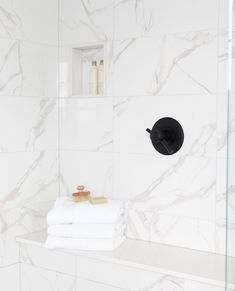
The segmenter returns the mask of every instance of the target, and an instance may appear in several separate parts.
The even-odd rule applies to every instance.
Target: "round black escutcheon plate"
[[[184,140],[184,132],[182,127],[178,121],[172,118],[168,117],[164,117],[156,122],[153,127],[152,130],[148,129],[145,130],[150,133],[150,137],[153,145],[156,150],[160,153],[164,155],[170,155],[174,154],[182,147]]]

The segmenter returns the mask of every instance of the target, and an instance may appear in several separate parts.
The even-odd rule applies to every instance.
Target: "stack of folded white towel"
[[[57,199],[52,210],[48,214],[47,218],[48,228],[48,237],[46,241],[46,248],[52,249],[57,248],[91,250],[113,250],[119,246],[125,240],[124,233],[125,229],[124,216],[124,209],[122,201],[109,200],[108,203],[93,205],[88,202],[90,201],[79,203],[74,202],[69,198],[63,197]]]

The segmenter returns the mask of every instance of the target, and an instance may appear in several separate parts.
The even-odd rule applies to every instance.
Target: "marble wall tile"
[[[174,95],[183,94],[207,94],[216,92],[217,76],[217,31],[200,31],[169,35],[169,34],[149,38],[129,39],[115,42],[114,47],[113,66],[114,70],[113,79],[113,92],[115,96],[157,95],[161,94],[163,95],[170,94]]]
[[[209,0],[205,1],[201,0],[197,1],[189,0],[166,1],[156,0],[143,0],[139,1],[129,0],[125,1],[119,0],[115,0],[115,38],[119,39],[144,36],[149,35],[154,35],[169,32],[175,32],[192,31],[210,29],[216,29],[218,24],[218,8],[219,0]]]
[[[58,2],[55,0],[48,1],[46,0],[39,1],[35,0],[14,0],[10,1],[6,0],[1,0],[0,5],[0,38],[7,38],[24,40],[36,42],[44,44],[57,45],[58,39],[57,41],[58,17]],[[43,15],[43,21],[41,20]]]
[[[76,278],[72,276],[67,275],[53,271],[49,271],[45,269],[39,268],[24,264],[21,264],[20,271],[21,269],[21,282],[20,284],[21,290],[28,291],[42,291],[40,290],[49,291],[76,291]]]
[[[60,101],[60,148],[63,150],[79,150],[102,151],[112,151],[112,121],[113,105],[112,98],[82,98],[80,99],[64,99]]]
[[[223,291],[225,290],[225,286],[221,286],[221,287],[213,285],[206,284],[194,281],[188,280],[186,280],[185,285],[185,291],[196,291],[200,290],[209,291]],[[228,289],[228,291],[233,291],[229,289]]]
[[[1,138],[0,145],[0,152],[4,153],[15,152],[21,152],[39,150],[57,150],[58,146],[58,108],[56,98],[46,98],[42,99],[38,98],[8,97],[10,98],[0,98],[0,134]]]
[[[214,237],[215,239],[215,228],[214,221],[205,220],[185,217],[181,216],[170,216],[155,212],[137,210],[129,209],[127,219],[128,223],[127,232],[127,236],[131,238],[139,239],[178,246],[187,248],[191,248],[204,251],[215,251]]]
[[[18,40],[0,39],[0,96],[11,95],[19,95],[35,97],[57,97],[57,48],[35,44]]]
[[[88,291],[92,290],[101,291],[118,291],[125,290],[113,286],[107,285],[100,283],[95,282],[90,280],[87,280],[79,278],[78,277],[76,285],[77,287],[76,291]]]
[[[0,278],[1,288],[5,289],[3,290],[6,291],[17,291],[19,287],[19,264],[16,264],[2,268],[0,266]]]
[[[216,172],[214,159],[200,158],[194,158],[184,157],[168,159],[168,161],[163,157],[157,157],[150,155],[138,155],[114,154],[114,197],[121,199],[129,199],[129,206],[127,207],[143,210],[153,211],[157,213],[171,214],[190,217],[208,219],[214,219],[215,196],[216,186]]]
[[[61,171],[60,175],[61,191],[61,195],[71,195],[79,184],[83,184],[91,191],[94,196],[112,196],[112,154],[110,153],[93,152],[83,151],[61,151],[60,153]]]
[[[230,1],[228,0],[219,0],[219,28],[222,29],[220,28],[224,29],[228,29],[229,25],[229,5]]]
[[[169,116],[179,121],[183,128],[185,137],[183,147],[174,156],[212,157],[216,156],[216,95],[184,95],[172,96],[158,96],[152,97],[148,96],[136,98],[126,97],[114,99],[114,152],[135,153],[155,154],[157,159],[158,155],[153,147],[148,134],[144,129],[151,128],[158,119]]]
[[[60,41],[61,45],[82,44],[106,40],[109,40],[113,38],[113,16],[114,12],[113,5],[113,0],[105,0],[93,1],[83,0],[79,1],[75,0],[65,1],[67,0],[61,0],[60,3],[60,11],[63,11],[60,15]]]
[[[228,43],[229,45],[228,39],[229,41],[229,35],[227,29],[223,29],[221,28],[218,33],[218,55],[217,59],[218,63],[218,75],[217,88],[217,92],[220,94],[228,94],[228,88],[230,75],[229,70],[228,63],[229,63],[228,59],[229,47]],[[232,82],[232,85],[234,85],[234,82]]]
[[[18,261],[18,248],[15,242],[15,236],[45,228],[46,224],[45,216],[48,210],[51,206],[51,200],[54,200],[58,194],[58,170],[57,152],[31,152],[33,153],[7,154],[0,154],[0,173],[3,178],[0,185],[1,189],[0,207],[1,211],[0,224],[0,265],[2,266],[13,263]]]

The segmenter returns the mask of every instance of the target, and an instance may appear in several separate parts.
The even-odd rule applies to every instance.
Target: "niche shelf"
[[[77,97],[81,97],[86,96],[90,97],[99,96],[105,96],[105,68],[106,63],[104,57],[104,45],[94,45],[92,46],[72,47],[72,96]],[[90,93],[90,72],[92,61],[96,61],[98,68],[102,59],[104,63],[103,66],[103,72],[102,76],[103,82],[103,88],[102,93],[98,92],[96,93]]]

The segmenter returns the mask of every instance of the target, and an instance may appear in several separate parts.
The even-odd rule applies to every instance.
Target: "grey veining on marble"
[[[9,42],[5,55],[0,57],[1,62],[0,65],[0,92],[5,93],[3,92],[8,92],[8,95],[20,94],[22,91],[24,77],[23,79],[23,70],[21,60],[21,42],[19,41],[12,41],[14,42]]]

